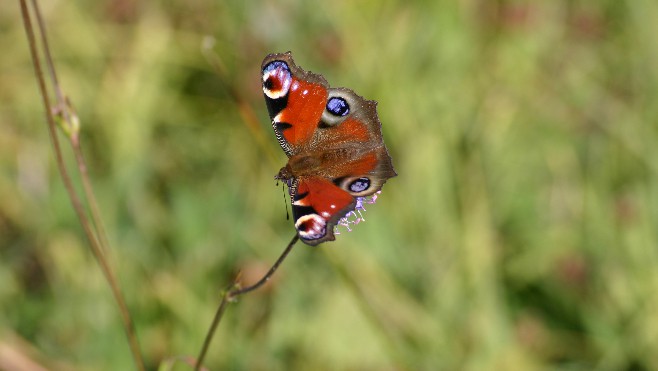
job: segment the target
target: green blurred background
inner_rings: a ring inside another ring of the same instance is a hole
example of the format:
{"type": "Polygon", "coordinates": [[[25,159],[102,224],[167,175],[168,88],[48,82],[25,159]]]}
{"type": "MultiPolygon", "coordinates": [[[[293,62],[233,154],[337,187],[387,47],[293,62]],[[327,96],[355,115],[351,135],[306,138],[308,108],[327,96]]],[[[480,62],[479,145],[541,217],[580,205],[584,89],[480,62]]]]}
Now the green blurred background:
{"type": "MultiPolygon", "coordinates": [[[[81,116],[83,146],[113,249],[112,255],[150,370],[168,356],[197,355],[223,288],[239,270],[251,281],[269,267],[293,235],[292,222],[286,220],[282,191],[272,179],[286,160],[272,132],[260,89],[260,63],[266,54],[291,50],[299,66],[323,74],[333,86],[347,86],[377,102],[384,136],[399,176],[387,183],[377,204],[368,207],[365,223],[316,249],[299,244],[270,284],[229,307],[206,361],[212,370],[658,370],[658,4],[654,1],[391,1],[182,1],[144,2],[122,1],[41,1],[60,82],[81,116]],[[225,74],[216,73],[202,51],[205,39],[224,66],[225,74]],[[259,125],[250,129],[243,117],[255,112],[259,125]]],[[[54,369],[121,370],[133,367],[116,306],[73,212],[57,172],[17,2],[0,2],[0,346],[0,359],[16,352],[54,369]]]]}

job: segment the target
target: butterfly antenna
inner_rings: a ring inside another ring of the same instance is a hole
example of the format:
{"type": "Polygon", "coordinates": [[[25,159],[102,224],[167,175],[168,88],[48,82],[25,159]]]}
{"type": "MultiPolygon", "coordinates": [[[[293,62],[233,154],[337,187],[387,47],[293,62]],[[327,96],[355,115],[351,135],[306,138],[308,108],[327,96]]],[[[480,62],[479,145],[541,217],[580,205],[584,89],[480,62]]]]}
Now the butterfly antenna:
{"type": "Polygon", "coordinates": [[[289,220],[290,218],[289,212],[287,207],[288,203],[286,197],[285,191],[285,187],[283,183],[282,185],[282,190],[284,202],[286,213],[286,220],[289,220]]]}

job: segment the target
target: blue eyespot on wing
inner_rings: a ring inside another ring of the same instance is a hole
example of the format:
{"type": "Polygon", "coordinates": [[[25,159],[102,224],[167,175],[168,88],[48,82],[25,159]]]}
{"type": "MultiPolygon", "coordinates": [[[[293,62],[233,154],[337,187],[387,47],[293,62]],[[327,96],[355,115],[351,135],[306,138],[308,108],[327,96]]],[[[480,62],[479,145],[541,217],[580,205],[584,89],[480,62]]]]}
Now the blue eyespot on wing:
{"type": "Polygon", "coordinates": [[[333,97],[328,100],[326,107],[327,111],[336,116],[346,116],[349,112],[349,106],[346,100],[340,97],[333,97]]]}

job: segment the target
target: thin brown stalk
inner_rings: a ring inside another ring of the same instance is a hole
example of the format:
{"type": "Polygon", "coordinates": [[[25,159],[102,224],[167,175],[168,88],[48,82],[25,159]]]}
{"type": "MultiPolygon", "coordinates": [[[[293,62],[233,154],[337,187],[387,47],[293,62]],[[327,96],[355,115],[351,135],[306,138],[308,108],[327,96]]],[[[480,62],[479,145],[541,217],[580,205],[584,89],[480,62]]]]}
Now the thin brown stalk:
{"type": "Polygon", "coordinates": [[[103,252],[105,252],[109,249],[109,245],[97,202],[88,176],[87,167],[82,154],[78,132],[72,120],[77,120],[71,112],[71,107],[59,83],[46,35],[45,26],[38,4],[36,0],[32,0],[32,5],[35,11],[44,54],[52,86],[55,92],[56,104],[55,112],[60,113],[71,130],[70,135],[71,142],[82,181],[85,195],[91,214],[93,223],[103,252]]]}
{"type": "Polygon", "coordinates": [[[278,268],[285,259],[295,245],[299,238],[298,234],[295,235],[279,257],[269,270],[259,281],[252,285],[242,288],[239,287],[239,274],[238,276],[233,284],[222,294],[222,298],[209,329],[199,355],[196,362],[195,371],[201,370],[206,355],[215,332],[222,318],[228,303],[233,301],[239,296],[250,292],[259,288],[269,281],[278,268]]]}
{"type": "Polygon", "coordinates": [[[71,144],[81,177],[85,197],[89,206],[90,213],[102,250],[106,252],[109,248],[109,244],[104,224],[100,215],[100,211],[97,200],[93,191],[93,188],[88,174],[87,167],[80,144],[79,137],[72,138],[71,144]]]}
{"type": "MultiPolygon", "coordinates": [[[[58,170],[63,181],[73,207],[91,247],[93,253],[110,287],[115,300],[118,306],[134,360],[138,370],[144,370],[144,364],[136,335],[135,329],[117,280],[113,271],[104,255],[97,235],[95,235],[89,223],[85,209],[74,187],[63,158],[61,147],[57,134],[55,119],[42,70],[31,20],[27,5],[25,0],[19,0],[21,8],[23,22],[27,36],[31,55],[40,92],[45,110],[47,124],[56,159],[58,170]]],[[[62,109],[69,124],[71,118],[65,105],[64,96],[58,86],[54,67],[48,46],[44,26],[37,2],[33,0],[32,5],[36,15],[41,36],[43,51],[47,58],[46,61],[52,77],[58,99],[58,109],[62,109]]]]}

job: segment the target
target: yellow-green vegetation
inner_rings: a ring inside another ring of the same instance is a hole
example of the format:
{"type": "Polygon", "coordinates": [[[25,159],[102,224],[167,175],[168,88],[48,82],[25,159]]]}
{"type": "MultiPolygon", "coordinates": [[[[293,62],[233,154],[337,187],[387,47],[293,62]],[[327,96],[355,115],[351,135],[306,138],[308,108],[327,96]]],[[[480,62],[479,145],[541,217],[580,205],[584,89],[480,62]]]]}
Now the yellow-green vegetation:
{"type": "MultiPolygon", "coordinates": [[[[268,285],[230,305],[209,351],[206,365],[215,370],[658,370],[658,3],[651,1],[325,1],[47,1],[41,1],[59,79],[80,117],[82,145],[112,247],[110,256],[135,322],[148,369],[155,369],[165,358],[198,353],[222,291],[240,269],[244,279],[254,280],[274,261],[295,232],[273,177],[286,160],[272,132],[260,88],[260,63],[267,53],[291,51],[301,67],[323,74],[334,86],[347,86],[377,102],[384,136],[399,176],[387,182],[377,203],[369,207],[363,224],[316,249],[299,244],[268,285]],[[223,74],[212,67],[208,53],[222,62],[223,74]],[[257,125],[248,125],[250,112],[257,116],[257,125]]],[[[73,370],[126,370],[134,367],[115,302],[84,237],[57,172],[17,1],[0,2],[0,348],[0,362],[17,353],[50,368],[73,370]]],[[[73,153],[65,145],[66,160],[74,168],[73,153]]]]}

